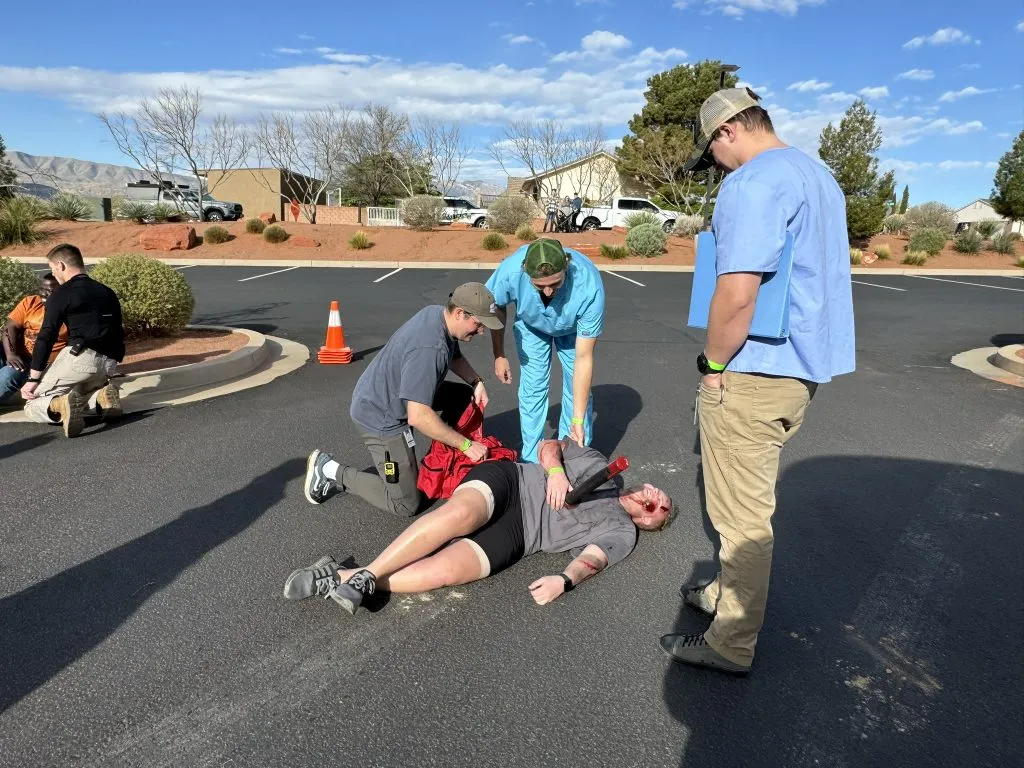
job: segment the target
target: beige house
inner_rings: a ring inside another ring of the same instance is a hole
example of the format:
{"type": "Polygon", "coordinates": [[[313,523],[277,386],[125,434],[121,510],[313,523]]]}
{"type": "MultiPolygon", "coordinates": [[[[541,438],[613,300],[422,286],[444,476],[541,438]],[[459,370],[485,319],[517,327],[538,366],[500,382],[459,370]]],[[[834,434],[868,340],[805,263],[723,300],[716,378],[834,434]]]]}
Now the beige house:
{"type": "Polygon", "coordinates": [[[1024,234],[1024,221],[1011,221],[997,214],[988,199],[977,199],[956,211],[956,218],[959,229],[969,228],[982,221],[989,220],[997,221],[1003,224],[1002,233],[1013,233],[1024,234]]]}
{"type": "Polygon", "coordinates": [[[642,187],[629,177],[619,172],[614,155],[601,151],[587,157],[529,177],[510,179],[509,187],[540,202],[552,196],[561,199],[566,197],[573,198],[577,193],[588,203],[594,204],[608,201],[615,196],[643,196],[645,192],[642,187]]]}
{"type": "MultiPolygon", "coordinates": [[[[219,169],[206,170],[207,188],[214,198],[241,203],[246,217],[255,217],[264,212],[273,212],[279,221],[293,220],[289,207],[292,197],[303,203],[309,202],[324,206],[327,202],[325,193],[317,200],[306,200],[307,190],[318,187],[319,183],[301,175],[274,168],[244,168],[226,172],[219,169]]],[[[299,220],[304,221],[306,217],[300,212],[299,220]]]]}

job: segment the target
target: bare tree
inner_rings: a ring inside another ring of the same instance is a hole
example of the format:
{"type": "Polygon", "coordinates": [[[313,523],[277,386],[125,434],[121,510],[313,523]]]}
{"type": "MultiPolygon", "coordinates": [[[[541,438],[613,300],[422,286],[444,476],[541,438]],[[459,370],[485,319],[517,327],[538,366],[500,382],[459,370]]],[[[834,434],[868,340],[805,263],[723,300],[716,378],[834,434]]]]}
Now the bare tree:
{"type": "Polygon", "coordinates": [[[657,130],[644,130],[638,136],[626,138],[623,148],[619,153],[618,164],[620,172],[636,180],[652,196],[660,194],[681,213],[700,215],[705,191],[704,185],[695,181],[695,174],[682,172],[682,167],[692,152],[693,142],[688,135],[672,128],[662,128],[657,130]]]}
{"type": "MultiPolygon", "coordinates": [[[[255,152],[258,166],[262,168],[268,165],[280,171],[283,177],[290,180],[288,187],[277,190],[283,199],[288,200],[295,194],[306,220],[315,224],[317,204],[327,190],[340,185],[343,179],[352,131],[350,108],[325,107],[308,113],[299,118],[285,114],[274,114],[260,117],[254,135],[255,152]]],[[[253,172],[253,177],[270,191],[276,191],[264,174],[253,172]]]]}
{"type": "Polygon", "coordinates": [[[458,180],[469,150],[462,133],[462,126],[457,122],[446,122],[424,117],[419,117],[410,131],[413,145],[416,149],[416,154],[428,168],[430,179],[430,185],[442,194],[448,194],[458,180]]]}
{"type": "Polygon", "coordinates": [[[99,113],[98,117],[108,129],[119,151],[129,158],[155,182],[162,187],[166,177],[171,175],[176,164],[176,158],[172,153],[170,147],[166,146],[145,121],[123,113],[99,113]]]}
{"type": "Polygon", "coordinates": [[[349,140],[346,149],[346,185],[359,196],[375,206],[380,204],[383,198],[404,192],[414,194],[423,177],[412,166],[406,154],[409,150],[408,137],[409,125],[408,118],[384,105],[367,104],[352,121],[349,140]]]}

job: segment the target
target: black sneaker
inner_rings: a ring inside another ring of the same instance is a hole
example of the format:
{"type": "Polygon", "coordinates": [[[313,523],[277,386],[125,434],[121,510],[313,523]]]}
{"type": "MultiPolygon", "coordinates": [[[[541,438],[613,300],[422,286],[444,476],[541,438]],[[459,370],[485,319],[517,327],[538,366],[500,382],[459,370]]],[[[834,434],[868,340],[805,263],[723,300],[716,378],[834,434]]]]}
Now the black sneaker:
{"type": "Polygon", "coordinates": [[[328,596],[336,602],[350,614],[354,614],[357,608],[361,605],[363,598],[374,594],[376,586],[375,576],[370,572],[364,569],[354,574],[346,581],[339,584],[333,588],[328,596]]]}
{"type": "Polygon", "coordinates": [[[664,652],[675,661],[686,664],[714,669],[734,675],[745,676],[750,670],[750,666],[745,666],[734,663],[722,656],[707,644],[702,634],[668,634],[661,637],[660,644],[664,652]]]}
{"type": "Polygon", "coordinates": [[[286,580],[284,587],[284,598],[292,600],[300,600],[315,596],[329,596],[331,591],[341,582],[337,574],[340,565],[330,556],[325,555],[308,567],[293,571],[286,580]]]}
{"type": "Polygon", "coordinates": [[[704,592],[708,584],[699,585],[691,584],[685,584],[680,589],[680,594],[686,604],[709,617],[714,617],[716,613],[716,608],[710,601],[704,592]]]}
{"type": "Polygon", "coordinates": [[[321,504],[337,490],[338,484],[326,476],[323,469],[326,463],[333,461],[333,457],[329,454],[318,449],[310,454],[307,461],[307,469],[304,486],[304,495],[310,503],[317,505],[321,504]]]}

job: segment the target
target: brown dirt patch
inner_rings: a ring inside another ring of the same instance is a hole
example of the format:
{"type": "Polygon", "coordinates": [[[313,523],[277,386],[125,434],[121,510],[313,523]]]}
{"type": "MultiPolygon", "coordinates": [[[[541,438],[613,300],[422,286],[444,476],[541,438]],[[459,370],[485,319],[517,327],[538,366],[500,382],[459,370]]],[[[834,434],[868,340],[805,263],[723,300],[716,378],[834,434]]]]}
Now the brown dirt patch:
{"type": "Polygon", "coordinates": [[[118,365],[118,373],[131,374],[201,362],[228,354],[244,346],[249,339],[245,334],[228,331],[196,329],[183,331],[180,335],[169,337],[128,340],[126,344],[126,355],[124,361],[118,365]]]}
{"type": "MultiPolygon", "coordinates": [[[[486,231],[475,229],[462,230],[445,227],[426,233],[400,228],[374,228],[351,225],[312,225],[292,222],[281,224],[290,234],[320,243],[320,247],[297,248],[265,241],[262,236],[245,233],[245,220],[221,223],[234,237],[230,242],[219,244],[201,244],[191,249],[166,255],[179,259],[193,259],[197,262],[210,258],[268,260],[307,259],[347,261],[460,262],[498,262],[522,244],[514,235],[506,235],[509,246],[504,250],[486,251],[480,245],[486,231]],[[353,250],[347,242],[356,231],[364,231],[374,244],[369,250],[353,250]]],[[[40,228],[51,236],[47,242],[4,249],[3,255],[42,258],[54,244],[64,241],[75,243],[89,259],[127,252],[140,252],[139,237],[147,225],[120,222],[44,222],[40,228]]],[[[1014,268],[1019,257],[1024,257],[1024,243],[1016,242],[1014,255],[984,251],[976,255],[959,254],[950,247],[928,261],[926,267],[950,269],[1014,268]]],[[[636,258],[614,261],[595,256],[594,261],[604,264],[694,265],[693,241],[669,236],[666,254],[652,259],[636,258]]],[[[622,245],[625,237],[621,232],[603,231],[551,235],[566,245],[589,252],[603,244],[622,245]]],[[[871,268],[901,268],[907,238],[879,234],[871,240],[865,252],[882,243],[890,245],[893,257],[888,261],[876,260],[871,268]]],[[[193,223],[199,236],[212,224],[193,223]]],[[[532,227],[540,234],[543,220],[535,220],[532,227]]]]}

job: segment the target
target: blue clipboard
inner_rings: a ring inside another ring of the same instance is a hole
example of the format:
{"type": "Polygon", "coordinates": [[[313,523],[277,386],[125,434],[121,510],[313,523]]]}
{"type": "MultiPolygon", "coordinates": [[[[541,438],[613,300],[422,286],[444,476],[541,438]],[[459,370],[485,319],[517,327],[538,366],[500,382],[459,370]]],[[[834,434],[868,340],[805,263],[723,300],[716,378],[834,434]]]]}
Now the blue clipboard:
{"type": "MultiPolygon", "coordinates": [[[[787,232],[778,270],[763,275],[748,336],[776,339],[788,338],[790,331],[789,319],[790,309],[790,286],[793,264],[793,235],[787,232]]],[[[716,241],[713,232],[702,232],[697,235],[695,266],[687,326],[697,328],[707,328],[711,300],[715,289],[717,278],[716,262],[717,258],[716,241]]]]}

